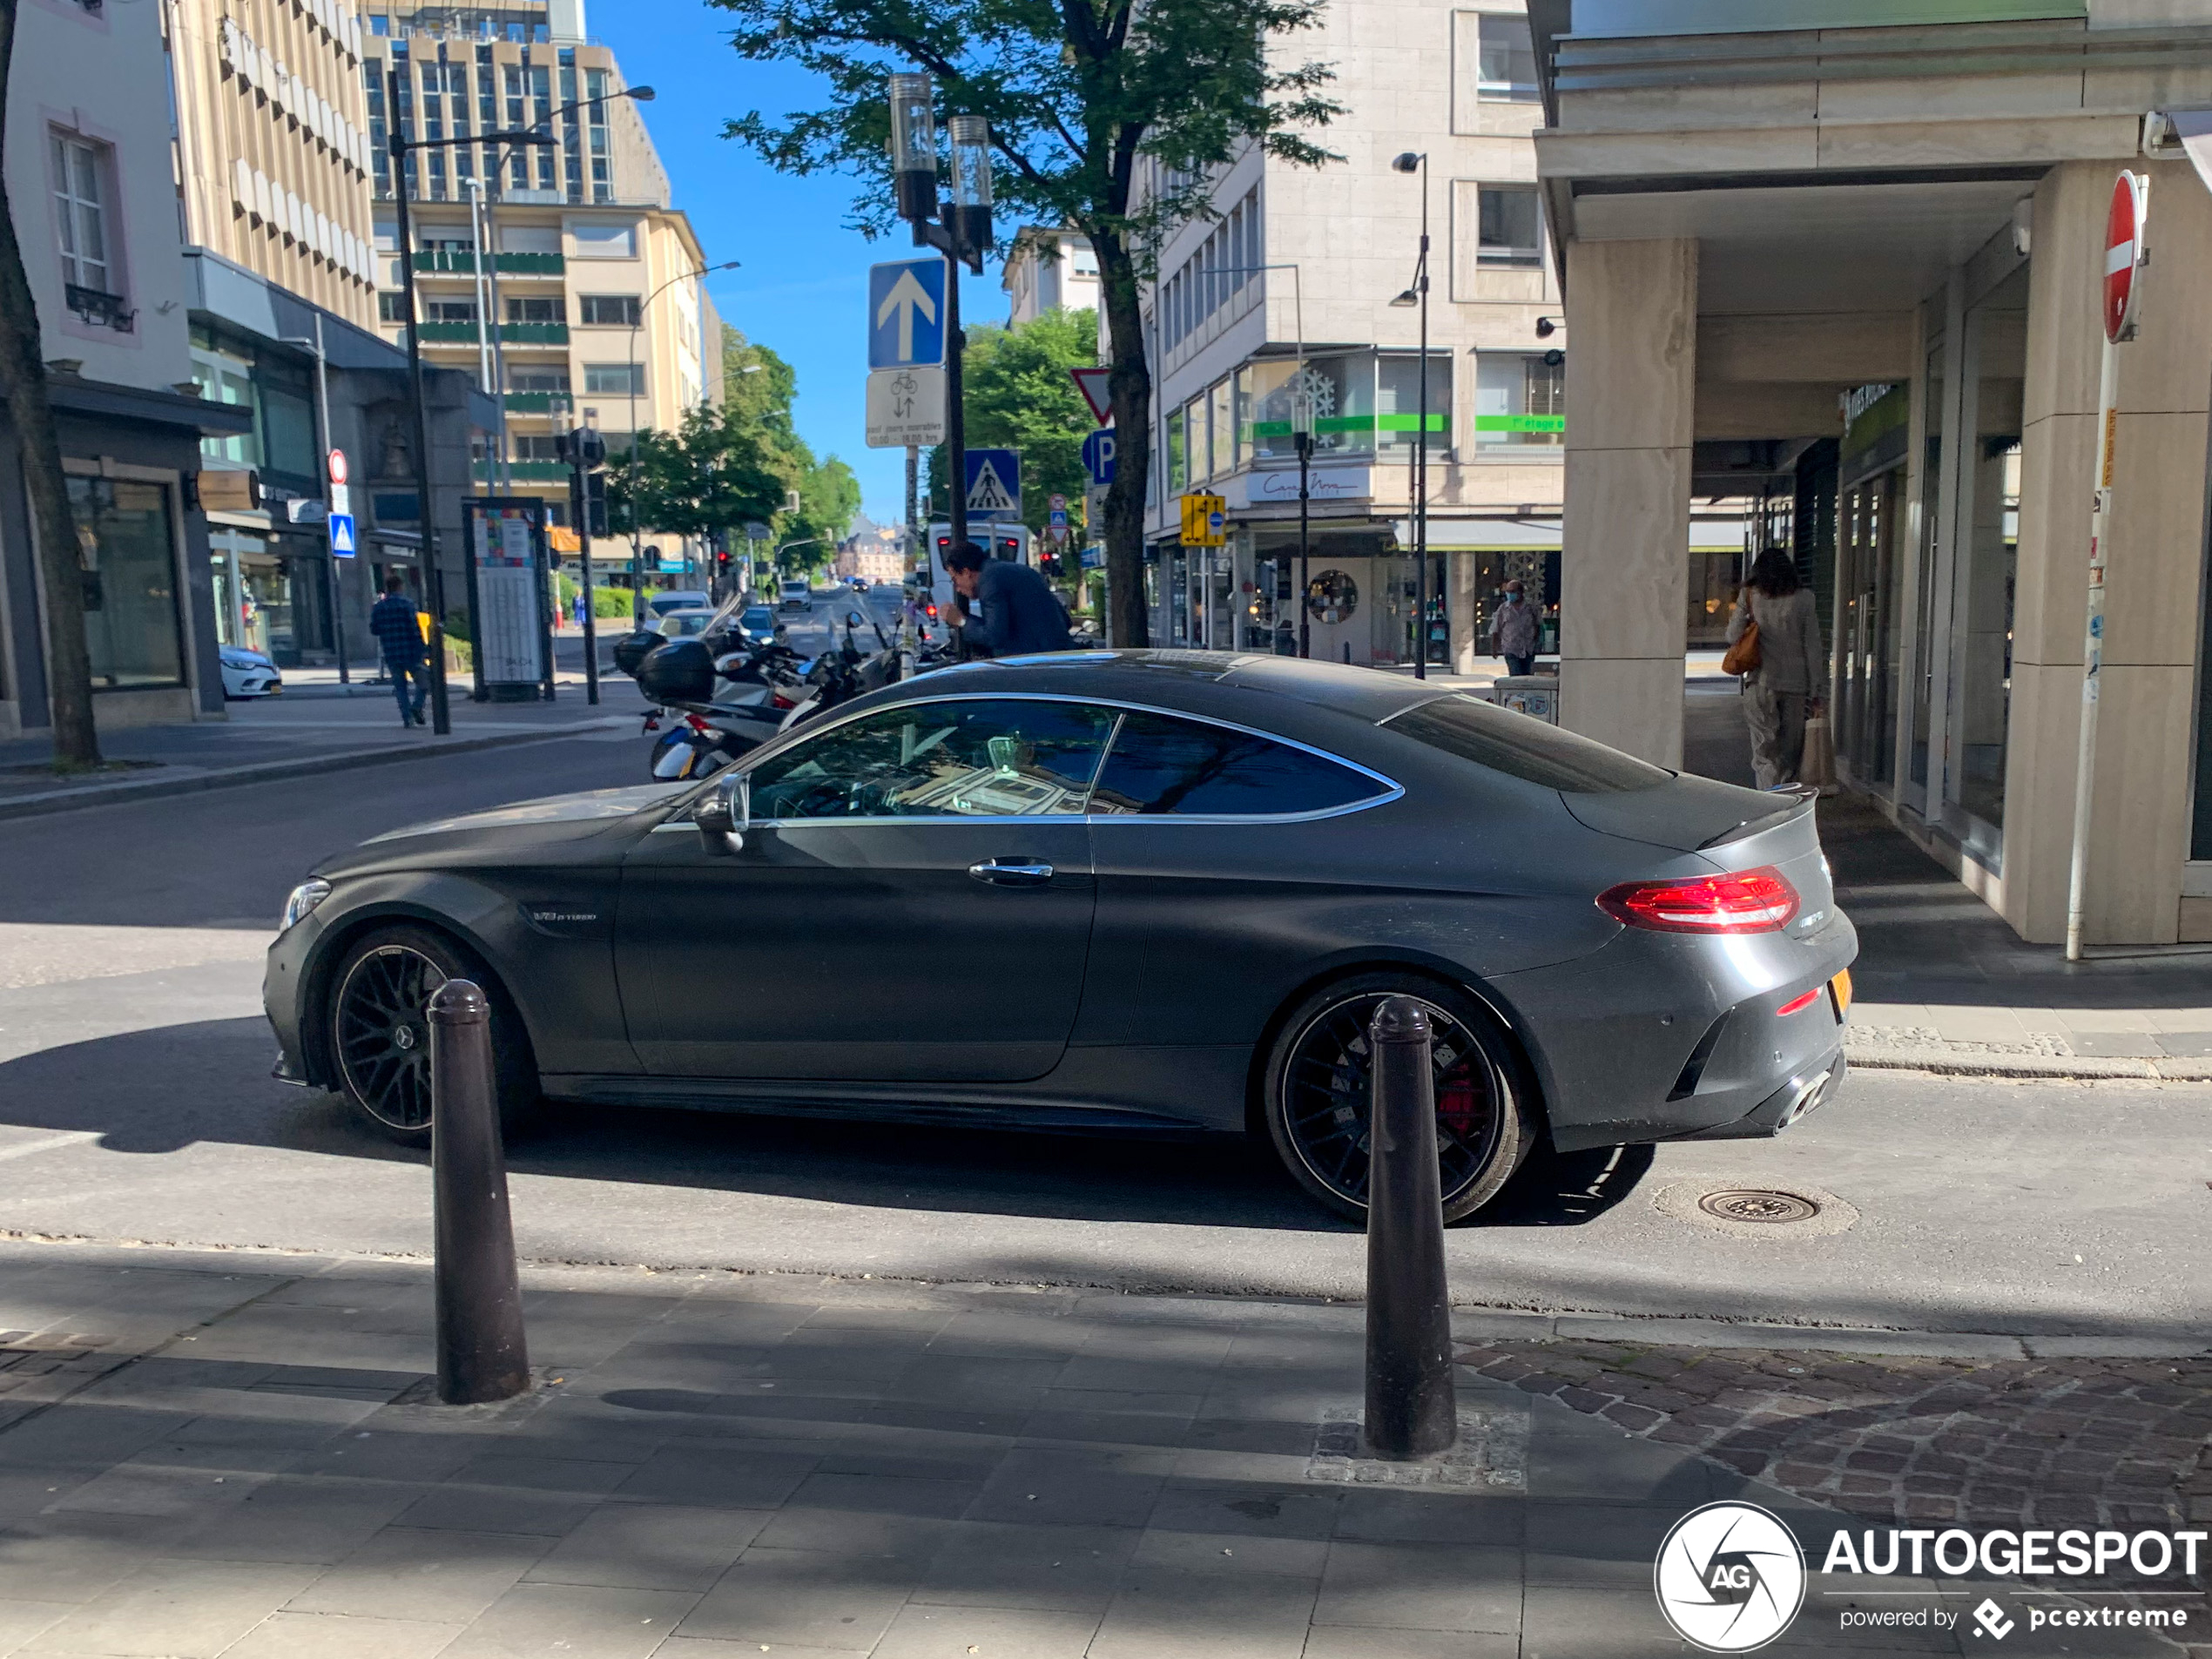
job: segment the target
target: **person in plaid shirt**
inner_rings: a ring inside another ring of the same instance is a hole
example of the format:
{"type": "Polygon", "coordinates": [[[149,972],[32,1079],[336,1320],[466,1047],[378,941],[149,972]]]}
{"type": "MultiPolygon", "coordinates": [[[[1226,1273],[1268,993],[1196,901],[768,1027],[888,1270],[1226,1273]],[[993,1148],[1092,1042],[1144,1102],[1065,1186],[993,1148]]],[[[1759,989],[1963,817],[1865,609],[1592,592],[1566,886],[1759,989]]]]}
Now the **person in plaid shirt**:
{"type": "Polygon", "coordinates": [[[405,597],[405,579],[397,573],[386,577],[384,596],[370,610],[369,626],[380,643],[386,671],[392,682],[403,725],[415,726],[425,724],[422,710],[428,686],[427,651],[414,604],[405,597]]]}

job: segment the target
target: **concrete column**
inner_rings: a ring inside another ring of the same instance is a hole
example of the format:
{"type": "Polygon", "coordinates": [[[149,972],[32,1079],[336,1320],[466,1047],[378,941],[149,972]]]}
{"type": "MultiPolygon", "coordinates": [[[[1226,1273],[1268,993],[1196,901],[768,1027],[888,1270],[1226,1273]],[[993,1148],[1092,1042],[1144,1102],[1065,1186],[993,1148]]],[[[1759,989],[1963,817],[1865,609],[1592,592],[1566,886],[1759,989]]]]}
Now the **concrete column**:
{"type": "Polygon", "coordinates": [[[1677,767],[1682,762],[1689,506],[1695,406],[1698,246],[1693,239],[1568,243],[1567,253],[1568,380],[1561,575],[1561,724],[1657,764],[1677,767]]]}
{"type": "MultiPolygon", "coordinates": [[[[2180,937],[2182,867],[2188,856],[2195,656],[2206,532],[2208,395],[2212,393],[2212,316],[2195,288],[2212,260],[2212,199],[2185,163],[2135,164],[2153,174],[2149,226],[2155,258],[2141,275],[2139,338],[2120,347],[2119,410],[2087,924],[2090,943],[2164,944],[2180,937]]],[[[2054,167],[2035,191],[2006,806],[2003,914],[2027,940],[2049,943],[2064,938],[2079,722],[2090,509],[2094,476],[2104,226],[2116,163],[2080,161],[2054,167]]]]}

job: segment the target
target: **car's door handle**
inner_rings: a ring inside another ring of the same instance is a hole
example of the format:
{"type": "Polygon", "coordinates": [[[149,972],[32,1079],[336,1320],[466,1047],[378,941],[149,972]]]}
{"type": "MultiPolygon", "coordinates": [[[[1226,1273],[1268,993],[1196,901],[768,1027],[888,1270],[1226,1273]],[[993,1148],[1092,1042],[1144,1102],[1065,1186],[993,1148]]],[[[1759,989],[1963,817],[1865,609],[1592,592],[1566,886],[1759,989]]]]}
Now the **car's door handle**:
{"type": "Polygon", "coordinates": [[[968,873],[974,879],[1001,886],[1032,887],[1048,884],[1055,874],[1054,866],[1046,863],[1004,860],[993,860],[971,865],[968,873]]]}

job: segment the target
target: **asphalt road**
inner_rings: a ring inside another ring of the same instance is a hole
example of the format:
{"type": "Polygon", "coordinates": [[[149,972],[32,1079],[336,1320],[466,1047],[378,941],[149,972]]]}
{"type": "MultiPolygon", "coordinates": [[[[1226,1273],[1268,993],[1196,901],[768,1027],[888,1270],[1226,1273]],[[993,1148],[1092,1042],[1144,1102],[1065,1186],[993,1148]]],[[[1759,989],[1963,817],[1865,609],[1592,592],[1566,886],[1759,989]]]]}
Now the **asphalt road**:
{"type": "MultiPolygon", "coordinates": [[[[335,1100],[271,1081],[272,1045],[259,1010],[260,955],[286,890],[320,853],[404,822],[545,793],[642,780],[647,739],[617,732],[0,825],[0,1232],[219,1245],[419,1255],[429,1247],[428,1166],[359,1128],[335,1100]]],[[[1448,1241],[1454,1298],[1473,1304],[1974,1330],[2163,1335],[2206,1326],[2212,1254],[2205,1223],[2212,1088],[2141,1084],[1994,1083],[1860,1072],[1824,1110],[1779,1140],[1664,1148],[1534,1163],[1494,1210],[1448,1241]],[[1682,1215],[1684,1197],[1732,1184],[1824,1189],[1858,1212],[1846,1230],[1736,1235],[1682,1215]]],[[[1312,1207],[1252,1148],[1041,1137],[632,1111],[557,1113],[510,1149],[519,1249],[537,1259],[1328,1297],[1360,1293],[1363,1239],[1312,1207]]]]}

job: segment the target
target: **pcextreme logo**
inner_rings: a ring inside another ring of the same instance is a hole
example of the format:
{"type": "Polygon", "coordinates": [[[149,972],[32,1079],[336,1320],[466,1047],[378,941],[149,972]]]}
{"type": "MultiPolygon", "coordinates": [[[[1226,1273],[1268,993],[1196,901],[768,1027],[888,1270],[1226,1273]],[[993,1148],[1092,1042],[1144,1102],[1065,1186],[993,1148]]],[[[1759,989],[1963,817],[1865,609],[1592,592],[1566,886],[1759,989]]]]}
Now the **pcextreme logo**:
{"type": "Polygon", "coordinates": [[[1794,1534],[1779,1518],[1757,1506],[1724,1501],[1708,1504],[1688,1514],[1669,1532],[1660,1548],[1655,1568],[1655,1592],[1662,1615],[1679,1635],[1703,1651],[1728,1654],[1749,1652],[1770,1643],[1791,1626],[1804,1600],[1806,1575],[1803,1554],[1794,1534]]]}

